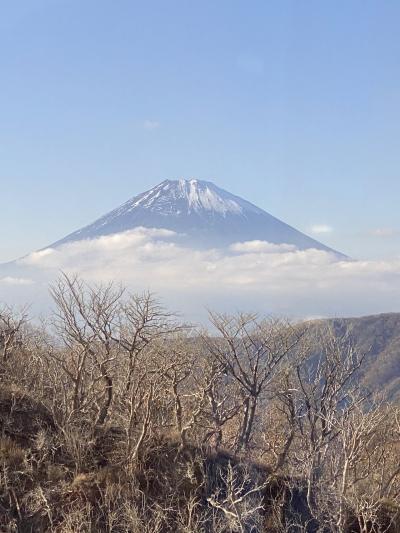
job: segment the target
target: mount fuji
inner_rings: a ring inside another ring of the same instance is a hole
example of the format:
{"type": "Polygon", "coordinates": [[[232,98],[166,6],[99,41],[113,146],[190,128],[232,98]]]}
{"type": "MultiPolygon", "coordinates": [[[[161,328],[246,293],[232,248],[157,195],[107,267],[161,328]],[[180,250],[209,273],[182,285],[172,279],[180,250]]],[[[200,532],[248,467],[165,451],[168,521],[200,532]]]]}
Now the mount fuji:
{"type": "Polygon", "coordinates": [[[342,258],[346,257],[304,234],[247,201],[220,188],[210,182],[195,179],[165,180],[153,188],[136,196],[117,208],[90,224],[72,233],[52,244],[49,248],[57,248],[62,245],[76,241],[87,240],[123,232],[139,227],[150,228],[161,228],[172,231],[176,234],[175,239],[180,245],[198,249],[226,247],[238,242],[263,241],[278,245],[287,244],[302,250],[311,248],[331,252],[342,258]]]}
{"type": "Polygon", "coordinates": [[[86,226],[49,245],[8,263],[0,264],[0,302],[22,305],[30,301],[38,311],[46,313],[51,305],[48,287],[59,278],[61,272],[78,277],[90,284],[117,283],[135,293],[147,290],[158,295],[169,306],[196,320],[205,318],[205,309],[248,309],[291,316],[325,316],[352,315],[385,310],[387,306],[370,305],[370,295],[377,285],[376,280],[382,277],[380,265],[365,262],[361,264],[315,240],[251,203],[220,188],[207,180],[164,180],[151,189],[138,195],[86,226]]]}

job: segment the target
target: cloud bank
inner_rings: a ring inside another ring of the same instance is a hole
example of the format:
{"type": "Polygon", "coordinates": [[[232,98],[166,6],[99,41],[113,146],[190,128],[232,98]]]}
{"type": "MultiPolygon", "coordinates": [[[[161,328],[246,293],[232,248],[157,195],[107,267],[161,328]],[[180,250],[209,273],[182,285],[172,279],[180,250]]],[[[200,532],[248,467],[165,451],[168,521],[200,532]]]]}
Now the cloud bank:
{"type": "Polygon", "coordinates": [[[31,254],[17,262],[18,273],[13,277],[9,274],[2,283],[21,285],[17,280],[24,280],[19,289],[20,295],[29,288],[27,284],[32,283],[37,294],[46,290],[47,285],[62,271],[78,274],[87,281],[96,283],[112,280],[125,285],[134,291],[150,290],[158,295],[165,304],[174,308],[193,320],[203,320],[206,307],[222,311],[253,310],[265,313],[277,313],[296,317],[357,315],[400,310],[400,259],[389,261],[365,261],[339,260],[334,254],[315,249],[299,250],[288,244],[278,245],[262,241],[252,241],[234,244],[227,249],[212,249],[200,251],[182,247],[174,242],[174,233],[169,230],[138,228],[133,230],[88,241],[73,242],[54,249],[50,248],[31,254]]]}

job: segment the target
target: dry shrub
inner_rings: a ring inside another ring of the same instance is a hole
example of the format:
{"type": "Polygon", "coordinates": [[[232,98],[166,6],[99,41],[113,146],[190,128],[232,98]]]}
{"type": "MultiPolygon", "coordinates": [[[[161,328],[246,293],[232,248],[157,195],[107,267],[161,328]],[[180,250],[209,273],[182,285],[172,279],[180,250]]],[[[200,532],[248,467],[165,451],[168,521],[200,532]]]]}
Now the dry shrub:
{"type": "Polygon", "coordinates": [[[3,467],[12,469],[13,470],[21,468],[26,460],[26,452],[17,445],[14,441],[7,437],[2,437],[4,438],[0,438],[0,463],[3,467]]]}
{"type": "Polygon", "coordinates": [[[28,393],[20,389],[14,385],[9,386],[2,386],[0,389],[0,424],[3,434],[9,435],[23,447],[30,447],[40,431],[44,430],[50,433],[55,432],[55,425],[51,415],[44,405],[37,401],[28,393]]]}

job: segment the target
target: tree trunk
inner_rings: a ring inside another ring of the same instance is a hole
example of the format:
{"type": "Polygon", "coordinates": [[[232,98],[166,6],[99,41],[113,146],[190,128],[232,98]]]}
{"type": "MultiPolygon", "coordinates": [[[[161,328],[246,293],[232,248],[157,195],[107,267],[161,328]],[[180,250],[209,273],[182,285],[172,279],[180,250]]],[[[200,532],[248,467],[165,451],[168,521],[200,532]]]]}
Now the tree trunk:
{"type": "Polygon", "coordinates": [[[106,385],[105,387],[106,393],[106,400],[104,404],[100,410],[98,417],[97,416],[96,426],[100,426],[104,424],[105,421],[108,414],[109,409],[111,405],[113,397],[113,383],[111,378],[106,373],[103,377],[106,385]]]}

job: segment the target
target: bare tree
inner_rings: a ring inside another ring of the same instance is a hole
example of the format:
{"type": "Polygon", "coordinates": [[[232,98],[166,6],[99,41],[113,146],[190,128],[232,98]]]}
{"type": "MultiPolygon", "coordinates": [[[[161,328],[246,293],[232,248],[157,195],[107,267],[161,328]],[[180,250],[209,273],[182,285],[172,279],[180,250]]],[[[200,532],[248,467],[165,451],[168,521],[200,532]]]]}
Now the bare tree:
{"type": "Polygon", "coordinates": [[[259,474],[257,476],[242,464],[234,465],[229,461],[225,469],[219,469],[218,473],[218,477],[215,481],[218,487],[207,499],[210,506],[219,513],[219,521],[218,516],[214,516],[214,524],[223,531],[236,532],[243,533],[253,531],[261,531],[263,527],[264,515],[264,492],[269,480],[259,474]]]}
{"type": "Polygon", "coordinates": [[[198,388],[203,391],[205,399],[203,407],[203,416],[201,420],[201,424],[205,432],[203,439],[203,443],[211,443],[213,448],[217,450],[223,445],[228,448],[232,448],[231,438],[227,437],[225,429],[230,424],[237,418],[240,412],[242,405],[238,383],[230,378],[227,378],[223,365],[206,351],[201,350],[199,356],[199,360],[201,371],[194,377],[198,388]]]}
{"type": "Polygon", "coordinates": [[[126,381],[125,385],[127,392],[133,385],[133,375],[137,370],[140,363],[140,356],[149,344],[157,340],[164,341],[173,334],[186,329],[188,326],[180,324],[177,320],[176,315],[167,311],[156,301],[151,293],[147,292],[140,295],[129,295],[127,299],[121,303],[118,320],[118,330],[113,337],[114,341],[120,345],[128,359],[127,369],[125,371],[126,381]]]}
{"type": "Polygon", "coordinates": [[[119,346],[114,342],[113,335],[123,289],[117,289],[111,284],[94,288],[86,285],[76,277],[71,278],[64,274],[51,289],[52,296],[57,308],[55,326],[69,352],[73,357],[68,361],[63,360],[62,354],[54,354],[73,383],[73,413],[88,403],[96,407],[97,413],[95,425],[100,426],[105,423],[113,398],[113,377],[112,364],[115,360],[119,351],[119,346]],[[102,381],[103,387],[99,386],[102,381]]]}
{"type": "MultiPolygon", "coordinates": [[[[329,527],[343,527],[346,518],[344,497],[341,499],[335,487],[338,472],[333,476],[330,465],[333,458],[338,458],[339,443],[346,421],[350,421],[354,411],[360,412],[366,405],[368,394],[362,390],[357,378],[359,370],[366,356],[366,352],[360,353],[355,349],[350,331],[338,336],[329,326],[325,328],[310,329],[298,354],[291,373],[287,374],[280,390],[277,395],[288,424],[287,440],[278,459],[277,466],[286,468],[292,473],[301,474],[305,477],[307,485],[307,503],[316,520],[323,522],[329,520],[329,527]],[[332,514],[331,509],[338,509],[338,515],[332,514]]],[[[346,485],[344,472],[343,484],[346,485]]]]}
{"type": "Polygon", "coordinates": [[[260,399],[264,395],[271,384],[286,357],[290,354],[301,338],[302,332],[288,323],[277,319],[269,319],[259,320],[256,315],[246,314],[241,314],[234,316],[211,314],[211,321],[218,333],[218,337],[209,336],[204,339],[210,354],[223,366],[224,372],[239,384],[241,397],[243,404],[243,413],[242,422],[237,441],[236,451],[247,449],[251,440],[257,409],[260,399]]]}
{"type": "Polygon", "coordinates": [[[3,364],[7,362],[15,349],[21,345],[21,337],[23,328],[27,321],[27,308],[17,311],[10,307],[4,305],[0,307],[0,354],[3,364]]]}

